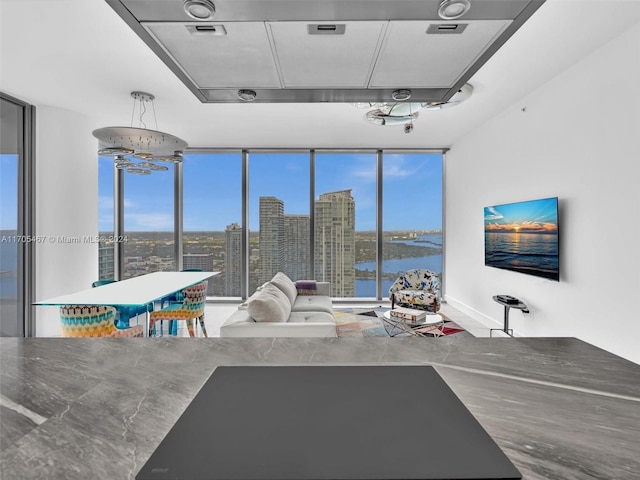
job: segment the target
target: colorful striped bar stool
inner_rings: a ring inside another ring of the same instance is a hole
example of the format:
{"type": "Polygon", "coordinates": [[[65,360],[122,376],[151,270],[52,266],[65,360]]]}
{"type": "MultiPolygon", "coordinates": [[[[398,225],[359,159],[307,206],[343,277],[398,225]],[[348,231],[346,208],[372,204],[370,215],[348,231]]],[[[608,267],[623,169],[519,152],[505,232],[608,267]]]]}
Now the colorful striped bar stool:
{"type": "Polygon", "coordinates": [[[63,337],[115,337],[119,338],[126,337],[142,337],[144,331],[142,325],[126,328],[117,328],[115,324],[115,319],[116,309],[111,306],[101,306],[67,305],[60,308],[60,318],[63,337]]]}
{"type": "Polygon", "coordinates": [[[150,336],[152,336],[156,322],[165,320],[174,321],[182,320],[186,321],[190,337],[196,337],[193,319],[198,319],[204,336],[208,338],[204,322],[204,311],[205,309],[208,281],[204,281],[195,285],[182,290],[183,299],[181,303],[174,303],[160,310],[151,312],[150,314],[149,331],[150,336]]]}

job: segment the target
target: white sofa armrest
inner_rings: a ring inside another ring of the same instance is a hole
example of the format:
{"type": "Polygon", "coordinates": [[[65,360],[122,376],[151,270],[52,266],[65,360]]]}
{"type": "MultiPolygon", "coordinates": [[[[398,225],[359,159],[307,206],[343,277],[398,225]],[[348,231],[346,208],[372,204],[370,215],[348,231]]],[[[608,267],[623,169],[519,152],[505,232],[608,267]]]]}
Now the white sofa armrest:
{"type": "Polygon", "coordinates": [[[316,286],[317,290],[316,291],[316,295],[319,295],[330,296],[331,292],[330,286],[330,282],[317,282],[316,286]]]}

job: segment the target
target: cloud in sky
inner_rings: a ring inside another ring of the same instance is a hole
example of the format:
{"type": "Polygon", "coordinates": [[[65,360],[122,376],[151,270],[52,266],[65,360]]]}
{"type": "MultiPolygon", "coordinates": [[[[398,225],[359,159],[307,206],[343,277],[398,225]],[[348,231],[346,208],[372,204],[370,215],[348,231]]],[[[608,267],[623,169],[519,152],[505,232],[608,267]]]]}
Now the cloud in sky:
{"type": "Polygon", "coordinates": [[[360,182],[375,182],[376,178],[376,170],[375,165],[359,166],[353,169],[349,172],[349,176],[356,179],[360,182]]]}
{"type": "Polygon", "coordinates": [[[557,233],[557,227],[555,223],[549,222],[539,222],[525,221],[520,223],[516,222],[503,224],[491,223],[486,224],[485,231],[493,233],[549,233],[553,234],[557,233]]]}
{"type": "Polygon", "coordinates": [[[134,208],[137,206],[135,202],[127,198],[124,198],[123,201],[124,208],[134,208]]]}
{"type": "Polygon", "coordinates": [[[139,214],[130,213],[126,215],[126,221],[127,223],[125,227],[127,231],[159,231],[172,230],[174,226],[173,214],[151,213],[139,214]]]}
{"type": "Polygon", "coordinates": [[[503,215],[498,212],[494,207],[487,207],[485,210],[485,220],[498,220],[503,218],[503,215]]]}
{"type": "MultiPolygon", "coordinates": [[[[303,164],[302,166],[300,162],[289,162],[285,165],[286,170],[293,171],[299,171],[303,169],[303,164]]],[[[304,170],[308,170],[307,166],[305,164],[304,166],[304,170]]]]}
{"type": "Polygon", "coordinates": [[[384,165],[384,178],[399,177],[407,177],[415,174],[419,168],[410,169],[403,165],[396,163],[389,165],[384,165]]]}
{"type": "MultiPolygon", "coordinates": [[[[391,160],[387,159],[383,166],[383,175],[386,180],[398,178],[404,178],[417,175],[420,171],[424,178],[423,166],[428,162],[421,162],[417,163],[408,161],[401,157],[391,157],[391,160]]],[[[356,166],[350,173],[352,177],[365,181],[375,182],[376,178],[376,173],[375,162],[368,161],[356,166]]]]}

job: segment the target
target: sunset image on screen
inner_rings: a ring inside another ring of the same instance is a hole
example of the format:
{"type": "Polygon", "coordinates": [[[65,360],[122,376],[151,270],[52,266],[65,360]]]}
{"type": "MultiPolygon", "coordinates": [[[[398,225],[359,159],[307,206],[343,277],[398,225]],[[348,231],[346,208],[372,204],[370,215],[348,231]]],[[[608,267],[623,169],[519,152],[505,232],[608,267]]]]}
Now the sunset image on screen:
{"type": "Polygon", "coordinates": [[[485,207],[484,212],[485,238],[485,265],[535,275],[559,281],[558,242],[558,206],[557,197],[530,201],[485,207]]]}

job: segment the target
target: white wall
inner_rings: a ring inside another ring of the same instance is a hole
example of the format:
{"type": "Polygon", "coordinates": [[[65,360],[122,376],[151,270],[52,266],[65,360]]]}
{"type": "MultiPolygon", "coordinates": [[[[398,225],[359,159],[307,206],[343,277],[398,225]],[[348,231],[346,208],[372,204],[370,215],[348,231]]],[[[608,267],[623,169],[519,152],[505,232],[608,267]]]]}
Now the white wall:
{"type": "Polygon", "coordinates": [[[640,364],[640,313],[637,309],[640,292],[640,101],[640,24],[637,24],[485,124],[454,144],[446,159],[446,299],[489,326],[498,327],[502,322],[503,307],[491,300],[494,294],[510,294],[525,300],[532,312],[529,316],[512,309],[510,319],[517,336],[574,336],[640,364]],[[491,205],[553,196],[559,197],[560,259],[561,278],[558,282],[484,266],[483,207],[491,205]]]}
{"type": "MultiPolygon", "coordinates": [[[[98,235],[98,180],[97,142],[91,135],[92,128],[88,119],[82,115],[58,108],[36,105],[36,235],[44,236],[45,242],[36,245],[36,297],[38,301],[90,287],[91,283],[98,278],[98,245],[94,243],[66,243],[58,237],[73,238],[98,235]]],[[[36,309],[36,336],[60,336],[59,311],[57,307],[38,307],[36,309]]]]}

